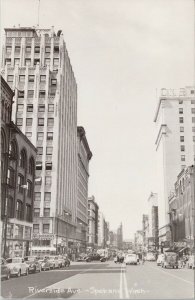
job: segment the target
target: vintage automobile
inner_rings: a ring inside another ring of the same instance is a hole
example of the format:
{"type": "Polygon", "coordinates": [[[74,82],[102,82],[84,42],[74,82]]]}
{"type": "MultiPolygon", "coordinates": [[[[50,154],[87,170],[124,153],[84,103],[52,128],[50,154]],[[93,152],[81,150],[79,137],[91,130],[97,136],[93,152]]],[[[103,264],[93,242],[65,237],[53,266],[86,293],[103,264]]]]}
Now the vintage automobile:
{"type": "Polygon", "coordinates": [[[175,252],[172,250],[168,250],[164,252],[164,257],[162,262],[161,265],[162,268],[177,268],[178,270],[178,256],[177,252],[175,252]]]}
{"type": "Polygon", "coordinates": [[[34,256],[28,256],[24,257],[24,260],[29,267],[29,273],[36,273],[37,271],[40,272],[41,270],[41,265],[38,259],[34,256]]]}
{"type": "Polygon", "coordinates": [[[41,258],[40,257],[39,262],[41,266],[41,270],[43,271],[50,270],[50,263],[48,259],[49,258],[41,258]]]}
{"type": "Polygon", "coordinates": [[[70,265],[70,261],[68,257],[66,256],[63,257],[64,261],[64,265],[65,267],[69,267],[70,265]]]}
{"type": "Polygon", "coordinates": [[[4,278],[8,280],[10,277],[10,270],[7,263],[5,259],[1,258],[0,260],[1,268],[1,279],[5,279],[4,278]]]}
{"type": "Polygon", "coordinates": [[[157,260],[157,266],[161,266],[162,263],[164,258],[164,254],[159,254],[157,260]]]}
{"type": "Polygon", "coordinates": [[[22,275],[28,275],[29,271],[29,266],[25,261],[24,263],[24,259],[20,257],[13,257],[15,258],[10,258],[6,259],[7,265],[8,263],[8,267],[10,270],[10,275],[17,275],[15,276],[20,277],[22,275]]]}
{"type": "Polygon", "coordinates": [[[190,255],[188,260],[187,263],[187,267],[191,269],[194,269],[195,267],[195,256],[194,255],[190,255]]]}
{"type": "Polygon", "coordinates": [[[137,265],[137,255],[135,254],[127,254],[125,257],[124,262],[127,266],[128,265],[132,264],[137,265]]]}
{"type": "Polygon", "coordinates": [[[152,252],[148,252],[146,255],[146,260],[149,261],[155,261],[156,259],[155,254],[152,252]]]}
{"type": "Polygon", "coordinates": [[[103,256],[100,258],[100,262],[106,262],[106,260],[107,260],[105,256],[103,256]]]}

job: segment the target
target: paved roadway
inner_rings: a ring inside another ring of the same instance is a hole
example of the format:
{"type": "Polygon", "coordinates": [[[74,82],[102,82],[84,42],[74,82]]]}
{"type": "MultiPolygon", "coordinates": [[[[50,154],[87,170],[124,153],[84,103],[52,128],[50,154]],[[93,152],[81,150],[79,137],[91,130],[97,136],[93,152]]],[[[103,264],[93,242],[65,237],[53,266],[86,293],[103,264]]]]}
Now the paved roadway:
{"type": "Polygon", "coordinates": [[[1,295],[5,298],[18,298],[22,299],[45,298],[58,298],[87,299],[194,299],[194,271],[187,269],[163,269],[159,267],[153,262],[147,262],[143,265],[131,266],[120,265],[113,262],[102,263],[98,262],[96,263],[73,263],[71,267],[64,269],[47,271],[18,278],[12,278],[8,281],[2,281],[1,288],[1,295]]]}

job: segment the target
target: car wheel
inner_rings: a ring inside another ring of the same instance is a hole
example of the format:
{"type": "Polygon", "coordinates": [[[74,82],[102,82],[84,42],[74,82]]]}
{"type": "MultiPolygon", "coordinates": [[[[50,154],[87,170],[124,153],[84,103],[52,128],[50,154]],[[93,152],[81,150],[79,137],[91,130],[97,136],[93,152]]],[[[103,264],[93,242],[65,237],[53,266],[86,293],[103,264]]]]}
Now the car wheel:
{"type": "Polygon", "coordinates": [[[21,275],[21,270],[19,270],[17,276],[18,277],[22,276],[21,275]]]}
{"type": "Polygon", "coordinates": [[[25,274],[27,276],[29,272],[27,267],[25,274]]]}
{"type": "Polygon", "coordinates": [[[6,279],[9,280],[10,278],[10,272],[8,272],[6,279]]]}

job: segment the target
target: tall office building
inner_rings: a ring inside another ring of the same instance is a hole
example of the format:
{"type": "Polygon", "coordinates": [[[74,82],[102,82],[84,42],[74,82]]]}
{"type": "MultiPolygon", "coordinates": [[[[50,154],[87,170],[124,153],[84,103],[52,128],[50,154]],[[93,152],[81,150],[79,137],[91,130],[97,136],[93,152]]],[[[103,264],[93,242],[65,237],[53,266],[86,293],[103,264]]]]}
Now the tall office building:
{"type": "Polygon", "coordinates": [[[168,199],[170,192],[174,190],[174,186],[177,176],[184,167],[194,164],[194,152],[195,130],[195,91],[193,87],[185,87],[187,88],[182,88],[178,91],[174,90],[161,89],[161,94],[157,108],[154,121],[156,125],[157,134],[155,143],[157,156],[157,168],[158,190],[159,224],[159,241],[166,241],[167,239],[166,235],[169,230],[168,226],[169,220],[168,211],[169,213],[168,199]]]}
{"type": "Polygon", "coordinates": [[[87,244],[89,248],[90,249],[92,250],[97,248],[98,246],[98,239],[99,217],[98,219],[99,213],[99,207],[97,203],[95,202],[95,198],[96,197],[92,196],[88,198],[88,244],[87,244]]]}
{"type": "Polygon", "coordinates": [[[17,125],[21,130],[31,141],[37,147],[36,178],[34,212],[34,223],[33,227],[34,235],[34,252],[43,252],[47,251],[60,252],[65,252],[68,245],[74,253],[74,245],[76,241],[76,222],[77,200],[77,87],[74,75],[68,54],[61,30],[55,33],[53,29],[25,28],[5,28],[5,44],[3,48],[2,64],[3,68],[3,75],[12,89],[15,90],[15,96],[13,108],[13,117],[17,125]]]}

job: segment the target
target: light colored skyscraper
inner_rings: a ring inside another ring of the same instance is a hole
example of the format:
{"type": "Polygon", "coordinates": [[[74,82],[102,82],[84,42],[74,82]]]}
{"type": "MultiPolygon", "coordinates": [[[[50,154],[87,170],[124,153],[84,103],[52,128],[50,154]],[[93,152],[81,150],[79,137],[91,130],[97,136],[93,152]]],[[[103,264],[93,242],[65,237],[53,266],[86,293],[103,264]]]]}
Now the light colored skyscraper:
{"type": "Polygon", "coordinates": [[[163,241],[167,240],[166,235],[168,231],[167,225],[169,221],[168,209],[169,211],[168,202],[168,198],[171,192],[174,188],[174,184],[177,180],[177,176],[184,167],[194,164],[194,156],[195,126],[195,92],[193,87],[188,87],[178,90],[162,89],[161,94],[157,108],[154,121],[155,122],[157,131],[155,144],[157,157],[157,171],[158,189],[157,191],[158,195],[159,217],[159,241],[163,241]]]}
{"type": "Polygon", "coordinates": [[[41,251],[65,252],[68,245],[73,253],[76,240],[77,185],[77,87],[74,75],[68,54],[61,30],[55,33],[54,29],[24,28],[5,28],[5,44],[3,48],[2,57],[3,76],[10,86],[15,92],[15,98],[13,108],[13,118],[18,126],[37,148],[36,177],[38,178],[35,190],[34,217],[34,251],[41,251]]]}

